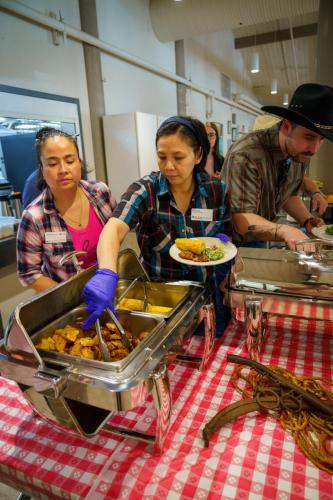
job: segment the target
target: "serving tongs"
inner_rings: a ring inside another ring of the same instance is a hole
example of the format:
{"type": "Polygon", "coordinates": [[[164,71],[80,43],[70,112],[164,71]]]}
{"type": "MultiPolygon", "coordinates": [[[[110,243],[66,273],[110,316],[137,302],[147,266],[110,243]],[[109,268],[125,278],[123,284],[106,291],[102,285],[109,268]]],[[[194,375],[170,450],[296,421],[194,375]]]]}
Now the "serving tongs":
{"type": "Polygon", "coordinates": [[[124,291],[117,299],[115,302],[115,308],[118,308],[122,299],[126,296],[129,291],[134,287],[139,280],[142,280],[143,290],[143,312],[146,312],[148,304],[148,300],[147,291],[146,281],[151,281],[146,279],[144,276],[137,276],[124,291]]]}
{"type": "MultiPolygon", "coordinates": [[[[116,326],[121,336],[121,341],[123,345],[126,349],[131,350],[132,348],[130,341],[127,336],[122,326],[117,317],[114,313],[110,308],[106,308],[106,311],[116,326]]],[[[111,361],[111,356],[109,350],[105,341],[102,335],[99,318],[95,323],[96,330],[100,347],[104,361],[111,361]]]]}
{"type": "Polygon", "coordinates": [[[99,320],[98,318],[95,323],[95,326],[97,334],[100,349],[102,354],[103,360],[107,362],[111,361],[111,357],[110,352],[106,343],[103,337],[99,320]]]}
{"type": "Polygon", "coordinates": [[[130,341],[127,336],[124,329],[121,324],[117,317],[114,313],[110,308],[107,308],[106,310],[110,316],[112,320],[116,326],[121,336],[121,340],[125,348],[126,348],[131,351],[131,345],[130,341]]]}

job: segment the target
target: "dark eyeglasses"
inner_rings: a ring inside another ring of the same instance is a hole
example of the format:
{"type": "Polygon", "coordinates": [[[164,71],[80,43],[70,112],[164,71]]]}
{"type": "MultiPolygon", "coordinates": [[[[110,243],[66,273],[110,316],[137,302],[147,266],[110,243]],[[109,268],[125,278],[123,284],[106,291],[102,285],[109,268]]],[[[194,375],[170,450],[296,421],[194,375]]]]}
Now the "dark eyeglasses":
{"type": "Polygon", "coordinates": [[[282,186],[284,185],[287,179],[289,172],[289,171],[291,164],[291,158],[288,158],[282,161],[279,169],[278,178],[278,190],[280,191],[282,186]]]}
{"type": "Polygon", "coordinates": [[[213,133],[209,133],[207,134],[208,138],[211,138],[216,136],[216,134],[212,132],[213,133]]]}

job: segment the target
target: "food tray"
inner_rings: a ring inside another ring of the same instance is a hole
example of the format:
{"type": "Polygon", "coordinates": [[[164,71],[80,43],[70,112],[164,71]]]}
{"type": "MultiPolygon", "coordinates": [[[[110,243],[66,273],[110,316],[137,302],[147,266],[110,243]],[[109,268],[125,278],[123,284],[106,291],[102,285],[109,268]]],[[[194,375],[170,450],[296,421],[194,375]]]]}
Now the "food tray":
{"type": "MultiPolygon", "coordinates": [[[[108,362],[83,358],[65,353],[40,349],[38,351],[44,360],[48,359],[62,361],[66,364],[92,367],[120,372],[124,370],[136,357],[139,352],[146,348],[150,340],[164,325],[164,320],[155,316],[151,316],[123,311],[119,311],[118,316],[123,328],[131,331],[134,337],[143,331],[149,331],[149,335],[124,358],[120,360],[108,362]]],[[[77,322],[85,319],[87,315],[85,307],[82,305],[63,315],[30,337],[34,344],[38,344],[42,338],[46,338],[52,335],[56,329],[62,328],[69,324],[73,324],[77,322]]],[[[100,319],[101,326],[108,322],[112,322],[108,314],[104,313],[100,319]]]]}
{"type": "MultiPolygon", "coordinates": [[[[170,307],[171,311],[160,313],[155,313],[142,311],[142,314],[168,318],[174,314],[183,304],[185,302],[191,291],[190,286],[185,285],[146,281],[137,281],[133,287],[126,294],[123,298],[130,299],[137,299],[144,300],[144,287],[146,290],[148,303],[157,306],[170,307]]],[[[116,292],[116,301],[131,284],[130,280],[119,280],[116,292]]],[[[120,308],[116,310],[123,311],[120,308]]]]}

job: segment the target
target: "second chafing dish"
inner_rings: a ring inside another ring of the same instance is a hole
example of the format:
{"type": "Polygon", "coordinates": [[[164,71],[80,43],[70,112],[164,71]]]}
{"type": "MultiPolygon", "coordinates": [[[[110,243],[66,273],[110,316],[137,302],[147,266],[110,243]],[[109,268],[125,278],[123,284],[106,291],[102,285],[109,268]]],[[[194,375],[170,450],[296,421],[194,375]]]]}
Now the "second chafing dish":
{"type": "MultiPolygon", "coordinates": [[[[313,254],[306,252],[293,252],[281,249],[258,249],[245,247],[239,249],[239,256],[231,271],[228,286],[228,300],[235,320],[244,322],[246,339],[250,357],[257,360],[265,331],[266,322],[268,314],[294,316],[319,320],[328,319],[333,308],[333,253],[331,249],[322,250],[313,254]],[[318,307],[310,307],[314,301],[318,307]]],[[[322,247],[326,242],[321,242],[322,247]]]]}

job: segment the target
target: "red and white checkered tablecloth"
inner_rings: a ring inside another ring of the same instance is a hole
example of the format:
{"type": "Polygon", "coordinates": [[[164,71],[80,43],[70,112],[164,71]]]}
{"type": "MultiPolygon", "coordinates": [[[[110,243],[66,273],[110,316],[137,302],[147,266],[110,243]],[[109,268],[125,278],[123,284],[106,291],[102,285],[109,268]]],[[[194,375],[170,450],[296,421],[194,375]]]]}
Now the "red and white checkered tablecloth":
{"type": "MultiPolygon", "coordinates": [[[[0,481],[13,485],[38,498],[84,498],[92,500],[122,498],[131,500],[142,499],[249,499],[272,498],[281,500],[294,499],[310,499],[331,500],[333,496],[333,477],[317,468],[300,453],[290,435],[283,430],[275,420],[257,413],[241,418],[226,426],[212,437],[209,448],[204,448],[201,436],[203,425],[222,407],[240,398],[233,388],[230,378],[234,365],[226,362],[226,354],[233,353],[246,356],[242,326],[232,325],[216,344],[211,365],[205,373],[176,364],[169,368],[173,399],[172,422],[166,440],[163,454],[155,456],[150,445],[133,439],[112,436],[103,431],[93,438],[87,439],[72,433],[63,431],[34,416],[29,406],[21,396],[15,384],[0,378],[0,481]]],[[[300,374],[315,375],[332,381],[333,339],[333,324],[327,321],[318,321],[271,317],[261,360],[264,364],[277,364],[300,374]]],[[[152,403],[148,401],[143,407],[113,417],[113,423],[121,423],[142,431],[152,430],[154,425],[154,411],[152,403]]]]}

